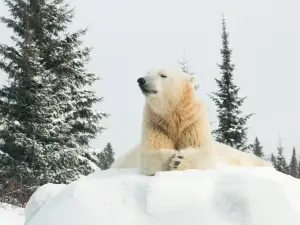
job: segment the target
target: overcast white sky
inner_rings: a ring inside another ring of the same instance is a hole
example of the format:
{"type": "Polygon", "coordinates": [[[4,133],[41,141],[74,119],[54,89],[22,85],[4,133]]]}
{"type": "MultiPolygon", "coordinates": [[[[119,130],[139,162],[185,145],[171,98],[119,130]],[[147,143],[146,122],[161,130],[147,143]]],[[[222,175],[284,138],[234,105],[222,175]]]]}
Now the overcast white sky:
{"type": "MultiPolygon", "coordinates": [[[[219,69],[216,64],[221,61],[220,55],[221,39],[221,20],[222,12],[226,16],[230,45],[233,50],[233,62],[237,65],[234,74],[236,84],[241,87],[240,96],[248,96],[243,108],[246,113],[256,113],[249,122],[249,141],[253,141],[257,135],[267,153],[276,151],[277,142],[280,134],[284,146],[286,155],[290,156],[293,145],[300,152],[299,126],[300,122],[300,90],[299,86],[300,80],[299,54],[300,50],[300,16],[299,12],[300,4],[299,0],[254,0],[250,1],[230,0],[150,0],[144,1],[132,0],[70,0],[71,4],[76,7],[76,14],[73,24],[73,28],[81,28],[88,27],[89,31],[84,39],[86,45],[93,47],[92,60],[88,66],[89,70],[101,76],[102,80],[93,85],[98,95],[104,97],[104,102],[98,105],[97,108],[111,114],[103,123],[108,129],[97,139],[92,142],[93,147],[102,149],[109,140],[118,155],[124,153],[139,142],[141,130],[142,113],[144,98],[140,92],[136,81],[139,76],[143,76],[148,69],[154,67],[179,67],[176,60],[181,58],[184,53],[191,62],[190,67],[192,71],[196,73],[200,86],[197,93],[208,104],[210,121],[216,121],[215,107],[212,101],[208,98],[207,94],[216,90],[214,77],[220,76],[219,69]]],[[[1,42],[9,42],[10,32],[0,23],[1,42]]],[[[8,15],[7,9],[1,0],[0,7],[0,15],[8,15]]],[[[7,78],[1,71],[1,83],[7,78]]]]}

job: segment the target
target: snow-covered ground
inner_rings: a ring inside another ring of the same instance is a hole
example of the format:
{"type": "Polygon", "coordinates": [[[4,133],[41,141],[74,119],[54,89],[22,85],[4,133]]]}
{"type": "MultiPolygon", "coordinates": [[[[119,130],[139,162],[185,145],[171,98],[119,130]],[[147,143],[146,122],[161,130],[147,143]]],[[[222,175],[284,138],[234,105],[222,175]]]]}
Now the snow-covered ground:
{"type": "Polygon", "coordinates": [[[12,206],[4,203],[0,203],[0,225],[23,225],[24,223],[24,210],[23,208],[15,207],[12,206]]]}
{"type": "Polygon", "coordinates": [[[278,172],[271,168],[254,167],[235,168],[229,167],[205,171],[194,170],[171,172],[161,172],[154,176],[148,177],[140,175],[137,170],[131,169],[98,171],[66,186],[60,186],[52,185],[39,190],[31,199],[26,209],[26,225],[142,225],[260,225],[300,225],[300,180],[291,177],[278,172]]]}

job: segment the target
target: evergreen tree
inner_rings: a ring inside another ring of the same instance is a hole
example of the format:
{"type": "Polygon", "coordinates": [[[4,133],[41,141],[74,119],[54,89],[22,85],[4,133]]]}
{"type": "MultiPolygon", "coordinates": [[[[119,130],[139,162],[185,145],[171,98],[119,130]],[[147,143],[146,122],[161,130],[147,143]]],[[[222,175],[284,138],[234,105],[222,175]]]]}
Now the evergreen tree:
{"type": "Polygon", "coordinates": [[[1,119],[0,136],[4,143],[0,150],[6,154],[6,161],[11,163],[2,163],[0,158],[0,171],[2,165],[7,165],[3,173],[10,174],[9,168],[19,173],[23,180],[25,171],[37,180],[35,183],[27,181],[28,185],[39,185],[50,182],[55,183],[68,183],[93,171],[89,158],[89,141],[104,129],[99,124],[101,119],[109,115],[93,110],[92,106],[103,99],[98,97],[89,88],[98,78],[92,73],[86,72],[85,65],[89,62],[90,48],[82,47],[81,37],[85,34],[87,30],[80,30],[74,33],[69,33],[67,29],[73,18],[73,12],[63,0],[4,0],[11,14],[9,18],[1,17],[1,21],[14,31],[12,39],[15,45],[0,44],[0,67],[8,76],[8,82],[0,89],[0,113],[1,119]]]}
{"type": "MultiPolygon", "coordinates": [[[[186,59],[184,55],[183,57],[180,61],[179,59],[178,62],[180,65],[181,71],[188,74],[192,76],[195,76],[195,73],[191,72],[190,71],[188,64],[189,63],[186,59]]],[[[198,83],[197,85],[194,86],[196,87],[194,87],[196,91],[199,87],[198,83]]]]}
{"type": "Polygon", "coordinates": [[[283,173],[288,174],[288,168],[285,157],[284,158],[283,151],[284,149],[282,145],[281,141],[280,139],[278,145],[277,149],[278,151],[276,159],[276,170],[283,173]]]}
{"type": "Polygon", "coordinates": [[[222,64],[218,65],[221,70],[222,77],[219,79],[215,78],[218,88],[218,92],[213,92],[210,97],[215,103],[217,107],[218,119],[218,127],[212,132],[216,137],[216,141],[227,144],[242,151],[248,150],[252,146],[246,145],[247,139],[247,133],[248,127],[246,127],[247,120],[253,115],[251,114],[244,116],[243,117],[242,112],[240,109],[245,99],[238,96],[239,89],[233,82],[233,78],[234,64],[231,63],[231,57],[232,51],[229,47],[228,38],[228,33],[226,30],[226,23],[223,17],[222,26],[222,42],[223,46],[221,50],[222,60],[222,64]]]}
{"type": "Polygon", "coordinates": [[[271,161],[273,165],[274,168],[278,167],[276,165],[276,158],[272,152],[271,155],[271,161]]]}
{"type": "Polygon", "coordinates": [[[109,169],[111,165],[114,161],[114,153],[112,147],[110,143],[109,142],[101,153],[100,151],[100,157],[99,159],[100,163],[99,167],[103,170],[109,169]]]}
{"type": "Polygon", "coordinates": [[[295,146],[293,149],[293,152],[289,167],[289,172],[290,172],[289,174],[294,177],[297,178],[298,176],[298,164],[297,160],[295,146]]]}
{"type": "Polygon", "coordinates": [[[261,146],[259,141],[257,137],[256,136],[255,141],[253,145],[253,154],[261,158],[265,157],[264,156],[263,149],[262,151],[262,146],[261,146]]]}
{"type": "Polygon", "coordinates": [[[300,178],[300,157],[298,160],[298,178],[300,178]]]}

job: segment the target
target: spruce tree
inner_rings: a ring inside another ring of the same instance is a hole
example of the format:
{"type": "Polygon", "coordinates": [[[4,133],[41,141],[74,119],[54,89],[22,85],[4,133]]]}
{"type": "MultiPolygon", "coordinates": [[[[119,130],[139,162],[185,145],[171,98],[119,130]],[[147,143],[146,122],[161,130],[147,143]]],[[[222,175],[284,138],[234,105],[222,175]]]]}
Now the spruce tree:
{"type": "Polygon", "coordinates": [[[300,180],[300,157],[298,160],[298,177],[300,180]]]}
{"type": "Polygon", "coordinates": [[[262,151],[262,146],[261,146],[259,141],[257,137],[256,136],[253,146],[253,154],[261,158],[265,157],[264,156],[263,149],[262,151]]]}
{"type": "Polygon", "coordinates": [[[215,135],[217,141],[227,144],[242,151],[245,151],[249,149],[251,145],[247,145],[247,132],[248,128],[246,125],[248,119],[253,115],[251,114],[243,116],[240,108],[244,102],[245,98],[238,97],[238,94],[240,89],[234,84],[233,79],[234,64],[231,63],[231,57],[232,51],[229,47],[228,37],[229,35],[226,29],[226,22],[223,16],[222,27],[222,42],[223,46],[221,50],[222,60],[222,64],[218,65],[221,71],[222,75],[220,79],[215,78],[218,87],[218,91],[212,93],[211,98],[215,103],[217,107],[218,127],[213,131],[214,137],[215,135]]]}
{"type": "Polygon", "coordinates": [[[284,158],[283,151],[284,149],[282,145],[281,141],[280,139],[278,145],[277,150],[278,152],[276,158],[276,170],[283,173],[288,174],[288,168],[285,157],[284,158]]]}
{"type": "Polygon", "coordinates": [[[99,164],[100,169],[104,170],[109,169],[111,165],[114,161],[114,153],[112,147],[110,143],[109,142],[101,153],[100,151],[100,166],[99,164]]]}
{"type": "Polygon", "coordinates": [[[273,165],[274,168],[276,168],[276,158],[272,152],[271,155],[271,161],[273,165]]]}
{"type": "Polygon", "coordinates": [[[298,176],[298,164],[297,160],[295,147],[293,147],[293,151],[292,156],[289,167],[289,174],[294,177],[297,178],[298,176]]]}
{"type": "MultiPolygon", "coordinates": [[[[28,185],[39,185],[50,182],[55,183],[68,183],[92,172],[93,168],[88,156],[94,154],[89,151],[89,141],[104,129],[99,124],[101,119],[109,115],[98,112],[91,107],[103,99],[96,96],[94,91],[90,91],[90,86],[98,79],[95,74],[86,71],[85,66],[89,62],[90,48],[82,46],[81,38],[87,30],[80,30],[71,34],[67,30],[73,18],[73,10],[62,0],[4,0],[11,14],[9,18],[1,17],[1,21],[14,32],[13,38],[14,45],[0,44],[0,67],[8,76],[8,82],[0,89],[0,116],[1,120],[0,137],[4,143],[0,149],[7,156],[5,160],[7,165],[11,165],[11,170],[29,174],[36,179],[36,182],[27,181],[28,185]]],[[[6,175],[11,173],[6,166],[6,175]]],[[[17,176],[24,178],[24,174],[17,176]]],[[[0,162],[0,167],[5,164],[0,162]]]]}
{"type": "MultiPolygon", "coordinates": [[[[32,38],[33,32],[31,28],[30,19],[33,16],[29,9],[30,5],[22,1],[5,1],[14,15],[14,19],[5,18],[1,17],[1,21],[7,24],[7,26],[18,31],[12,39],[16,45],[12,46],[0,44],[0,69],[7,73],[9,80],[0,90],[0,110],[2,121],[2,125],[0,128],[0,135],[3,142],[1,146],[1,151],[5,153],[0,159],[1,181],[4,186],[2,191],[7,190],[11,187],[13,183],[22,183],[23,188],[22,192],[29,195],[41,183],[39,179],[40,173],[35,173],[39,168],[39,158],[43,148],[42,143],[38,140],[37,136],[41,130],[36,126],[42,119],[40,116],[43,111],[40,107],[45,101],[47,95],[41,86],[41,81],[49,75],[39,60],[40,51],[37,46],[36,41],[32,38]]],[[[22,196],[10,196],[7,193],[10,203],[21,200],[22,196]]],[[[9,193],[15,192],[15,190],[9,190],[9,193]]]]}

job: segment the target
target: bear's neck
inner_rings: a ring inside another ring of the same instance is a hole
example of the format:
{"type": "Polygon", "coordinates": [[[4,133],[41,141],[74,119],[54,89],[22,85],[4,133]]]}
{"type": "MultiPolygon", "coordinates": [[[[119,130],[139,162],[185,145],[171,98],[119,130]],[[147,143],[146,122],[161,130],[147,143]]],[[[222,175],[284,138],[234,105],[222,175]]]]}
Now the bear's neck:
{"type": "Polygon", "coordinates": [[[192,89],[188,89],[184,94],[178,103],[174,107],[167,111],[162,115],[156,113],[152,110],[150,106],[148,106],[148,112],[151,114],[146,117],[150,118],[151,126],[159,129],[163,131],[171,138],[176,138],[181,135],[181,134],[185,129],[193,124],[199,120],[199,116],[200,106],[199,102],[194,93],[192,89]]]}

